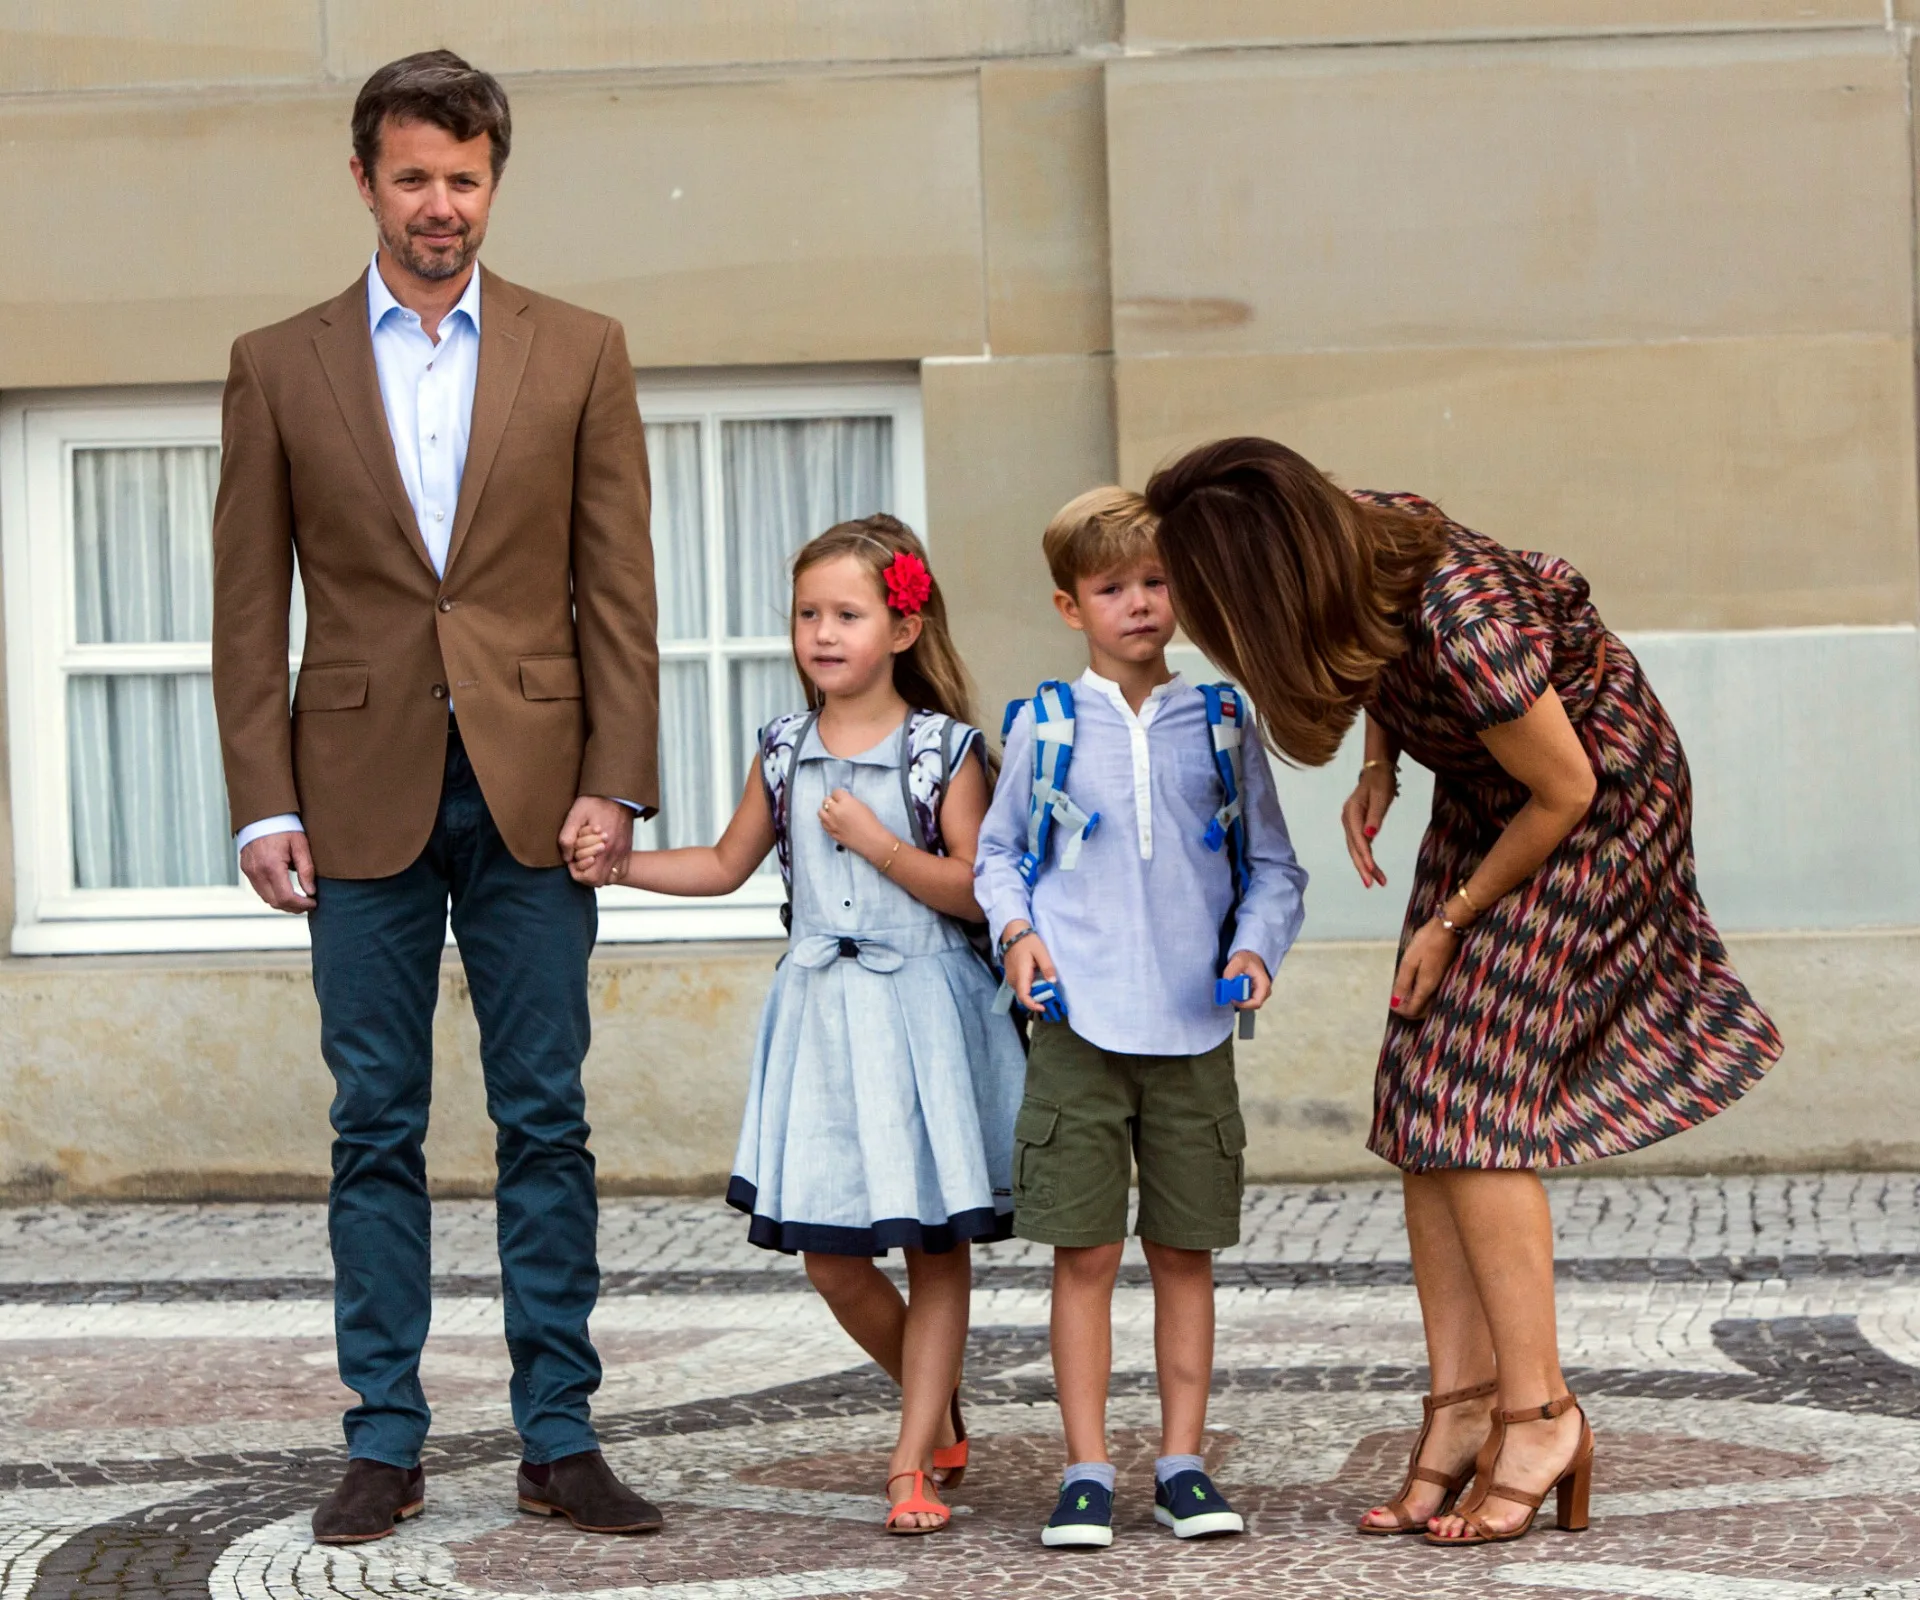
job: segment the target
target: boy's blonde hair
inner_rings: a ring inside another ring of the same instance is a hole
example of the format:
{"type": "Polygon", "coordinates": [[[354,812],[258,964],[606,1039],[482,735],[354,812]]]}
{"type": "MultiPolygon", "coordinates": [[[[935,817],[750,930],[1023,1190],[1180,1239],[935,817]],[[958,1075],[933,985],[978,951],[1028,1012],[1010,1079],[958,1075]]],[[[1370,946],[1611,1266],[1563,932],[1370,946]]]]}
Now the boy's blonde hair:
{"type": "Polygon", "coordinates": [[[1158,519],[1141,494],[1116,486],[1104,486],[1084,492],[1069,502],[1052,518],[1043,536],[1043,550],[1056,588],[1073,595],[1080,578],[1133,564],[1154,553],[1158,519]]]}

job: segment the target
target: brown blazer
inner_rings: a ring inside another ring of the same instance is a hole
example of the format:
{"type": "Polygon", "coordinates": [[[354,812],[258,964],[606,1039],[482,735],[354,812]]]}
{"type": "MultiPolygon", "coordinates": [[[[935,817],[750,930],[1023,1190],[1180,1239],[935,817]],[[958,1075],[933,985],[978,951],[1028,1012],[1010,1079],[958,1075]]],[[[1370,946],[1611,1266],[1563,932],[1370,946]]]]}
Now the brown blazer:
{"type": "Polygon", "coordinates": [[[481,334],[470,441],[443,580],[435,577],[397,466],[375,370],[364,276],[334,300],[236,340],[224,395],[222,471],[214,518],[213,685],[234,829],[284,812],[300,812],[320,876],[372,879],[405,870],[425,848],[438,814],[451,694],[480,787],[509,850],[526,866],[559,865],[558,832],[575,797],[586,793],[657,806],[658,660],[645,443],[623,331],[617,322],[512,285],[482,268],[481,334]],[[289,714],[288,611],[296,554],[307,603],[307,633],[289,714]]]}

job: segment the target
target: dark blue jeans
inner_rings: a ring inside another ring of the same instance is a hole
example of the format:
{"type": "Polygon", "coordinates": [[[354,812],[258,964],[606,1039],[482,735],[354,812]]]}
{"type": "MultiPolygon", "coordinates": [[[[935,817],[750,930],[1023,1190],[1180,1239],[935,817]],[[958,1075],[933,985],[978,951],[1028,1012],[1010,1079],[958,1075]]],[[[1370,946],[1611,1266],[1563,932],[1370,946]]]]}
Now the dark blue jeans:
{"type": "Polygon", "coordinates": [[[417,1369],[430,1318],[430,1208],[423,1151],[431,1097],[432,1029],[449,910],[478,1021],[487,1104],[497,1130],[497,1222],[514,1419],[528,1460],[540,1463],[597,1446],[588,1411],[602,1371],[587,1328],[598,1290],[596,1193],[580,1071],[588,1046],[587,962],[597,928],[595,897],[560,868],[531,869],[514,860],[495,827],[456,730],[451,730],[440,809],[427,849],[405,872],[376,880],[318,879],[310,922],[323,1054],[335,1080],[329,1226],[335,1272],[336,1336],[340,1377],[361,1399],[343,1419],[350,1455],[408,1468],[417,1464],[430,1419],[417,1369]]]}

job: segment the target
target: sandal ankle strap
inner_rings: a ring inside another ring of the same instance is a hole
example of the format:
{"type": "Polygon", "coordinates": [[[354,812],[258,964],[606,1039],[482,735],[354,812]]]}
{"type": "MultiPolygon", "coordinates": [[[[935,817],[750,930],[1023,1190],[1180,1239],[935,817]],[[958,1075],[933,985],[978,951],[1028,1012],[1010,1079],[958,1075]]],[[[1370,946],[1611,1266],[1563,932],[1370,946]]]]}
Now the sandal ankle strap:
{"type": "Polygon", "coordinates": [[[1577,1398],[1569,1391],[1557,1399],[1539,1406],[1497,1411],[1496,1416],[1503,1426],[1538,1420],[1553,1420],[1578,1406],[1577,1398]]]}
{"type": "Polygon", "coordinates": [[[1442,1394],[1423,1396],[1423,1405],[1428,1415],[1438,1410],[1495,1394],[1499,1388],[1496,1380],[1482,1384],[1450,1391],[1442,1394]]]}

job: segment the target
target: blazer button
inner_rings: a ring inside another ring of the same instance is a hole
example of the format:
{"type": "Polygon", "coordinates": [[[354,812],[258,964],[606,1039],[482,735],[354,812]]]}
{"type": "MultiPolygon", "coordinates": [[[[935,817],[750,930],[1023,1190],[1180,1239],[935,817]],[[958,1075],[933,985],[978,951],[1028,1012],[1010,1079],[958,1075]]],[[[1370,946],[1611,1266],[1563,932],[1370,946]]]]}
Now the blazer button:
{"type": "Polygon", "coordinates": [[[442,684],[437,683],[432,686],[431,694],[437,700],[442,700],[446,698],[448,692],[446,686],[442,684]]]}
{"type": "Polygon", "coordinates": [[[443,613],[447,613],[454,609],[454,602],[449,598],[441,598],[438,603],[438,610],[443,613]]]}

